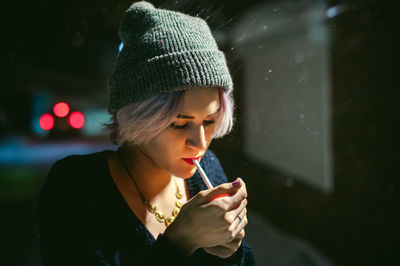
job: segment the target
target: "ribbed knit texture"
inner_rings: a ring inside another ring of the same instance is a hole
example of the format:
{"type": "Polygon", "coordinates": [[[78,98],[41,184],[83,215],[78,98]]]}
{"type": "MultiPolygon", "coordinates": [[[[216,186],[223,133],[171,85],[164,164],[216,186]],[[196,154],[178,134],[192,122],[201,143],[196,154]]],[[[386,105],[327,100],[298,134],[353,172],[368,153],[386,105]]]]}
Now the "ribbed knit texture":
{"type": "Polygon", "coordinates": [[[232,81],[224,54],[219,49],[206,22],[200,18],[173,11],[155,8],[151,3],[143,1],[134,3],[127,11],[122,21],[119,34],[124,46],[117,59],[113,73],[110,80],[108,111],[112,114],[126,105],[165,93],[197,87],[208,86],[223,87],[227,92],[233,89],[232,81]]]}

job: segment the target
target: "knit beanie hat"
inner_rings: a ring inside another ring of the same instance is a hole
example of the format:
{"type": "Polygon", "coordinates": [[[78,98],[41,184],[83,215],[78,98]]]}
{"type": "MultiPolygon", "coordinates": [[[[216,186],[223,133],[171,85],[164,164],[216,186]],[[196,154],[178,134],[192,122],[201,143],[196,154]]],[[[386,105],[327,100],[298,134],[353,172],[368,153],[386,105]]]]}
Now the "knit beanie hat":
{"type": "Polygon", "coordinates": [[[121,24],[119,34],[123,42],[123,48],[117,58],[114,70],[110,80],[108,111],[113,114],[128,104],[144,100],[150,97],[181,90],[204,86],[221,87],[228,92],[233,89],[232,80],[226,63],[225,56],[219,49],[206,22],[202,19],[177,12],[156,8],[150,3],[143,1],[132,4],[126,12],[121,24]]]}

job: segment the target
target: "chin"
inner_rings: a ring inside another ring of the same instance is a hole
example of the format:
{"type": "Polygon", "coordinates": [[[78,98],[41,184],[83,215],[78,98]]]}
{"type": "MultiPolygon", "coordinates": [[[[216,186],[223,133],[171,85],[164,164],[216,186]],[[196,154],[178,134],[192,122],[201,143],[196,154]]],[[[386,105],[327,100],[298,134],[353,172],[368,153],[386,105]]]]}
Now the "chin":
{"type": "Polygon", "coordinates": [[[185,179],[187,179],[191,177],[195,174],[196,170],[196,169],[194,166],[193,168],[188,170],[180,169],[176,171],[172,172],[171,172],[174,176],[179,177],[185,179]]]}

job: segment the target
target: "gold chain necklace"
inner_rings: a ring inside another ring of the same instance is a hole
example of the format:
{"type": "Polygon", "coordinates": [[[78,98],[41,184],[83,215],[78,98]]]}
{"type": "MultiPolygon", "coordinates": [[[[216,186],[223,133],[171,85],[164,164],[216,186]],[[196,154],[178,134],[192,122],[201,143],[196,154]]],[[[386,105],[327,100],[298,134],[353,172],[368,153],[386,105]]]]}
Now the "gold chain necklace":
{"type": "Polygon", "coordinates": [[[176,186],[177,191],[175,195],[176,197],[175,207],[173,211],[172,212],[172,216],[166,217],[162,211],[157,210],[157,208],[155,204],[151,204],[149,200],[145,198],[139,188],[124,160],[118,149],[117,153],[120,160],[122,164],[129,176],[133,182],[140,196],[143,203],[147,208],[149,212],[155,215],[157,221],[163,223],[168,227],[175,219],[180,211],[180,210],[183,205],[183,199],[182,201],[183,194],[177,183],[175,179],[174,178],[174,182],[176,186]]]}

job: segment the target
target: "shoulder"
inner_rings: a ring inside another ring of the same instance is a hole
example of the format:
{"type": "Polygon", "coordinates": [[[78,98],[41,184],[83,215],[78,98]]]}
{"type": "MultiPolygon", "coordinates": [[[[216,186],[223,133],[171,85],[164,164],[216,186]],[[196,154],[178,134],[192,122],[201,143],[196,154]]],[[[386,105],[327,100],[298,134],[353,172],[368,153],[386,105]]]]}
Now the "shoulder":
{"type": "Polygon", "coordinates": [[[103,165],[106,161],[106,157],[109,150],[104,151],[98,152],[90,154],[80,155],[71,155],[59,160],[53,164],[50,170],[49,176],[55,172],[61,174],[68,172],[73,172],[75,177],[86,173],[87,172],[91,172],[101,170],[103,165]]]}
{"type": "Polygon", "coordinates": [[[106,151],[99,152],[85,155],[71,155],[59,160],[53,164],[48,174],[42,189],[41,194],[45,194],[47,195],[59,193],[70,193],[72,194],[82,192],[91,184],[94,178],[98,178],[103,175],[107,174],[106,151]]]}
{"type": "Polygon", "coordinates": [[[72,167],[87,166],[95,165],[104,159],[108,151],[109,150],[105,150],[103,151],[90,154],[80,155],[71,155],[57,161],[53,164],[52,169],[55,168],[59,169],[60,168],[67,169],[72,167]]]}
{"type": "Polygon", "coordinates": [[[43,225],[47,221],[52,221],[55,219],[72,221],[77,217],[88,217],[91,209],[99,198],[99,195],[104,195],[103,191],[107,191],[108,180],[107,177],[109,173],[106,157],[107,151],[84,155],[72,155],[59,160],[53,164],[41,189],[38,202],[39,219],[43,225]]]}

